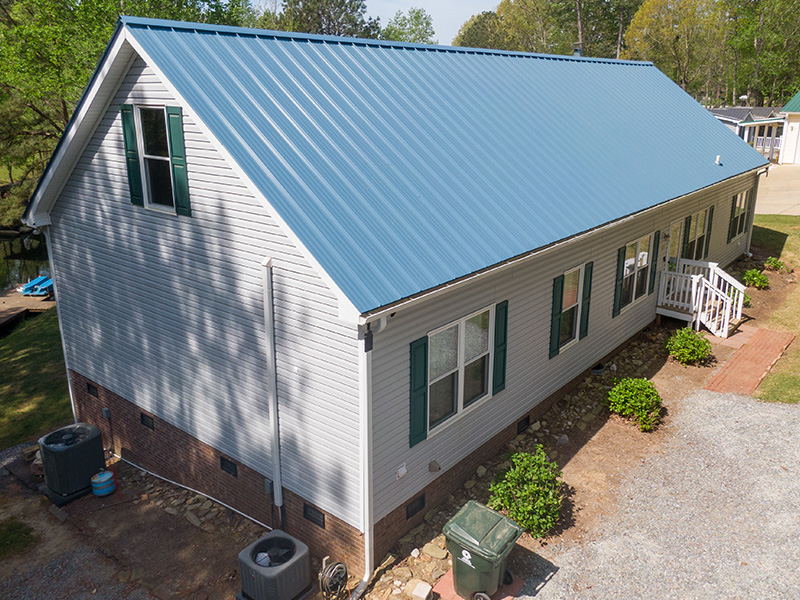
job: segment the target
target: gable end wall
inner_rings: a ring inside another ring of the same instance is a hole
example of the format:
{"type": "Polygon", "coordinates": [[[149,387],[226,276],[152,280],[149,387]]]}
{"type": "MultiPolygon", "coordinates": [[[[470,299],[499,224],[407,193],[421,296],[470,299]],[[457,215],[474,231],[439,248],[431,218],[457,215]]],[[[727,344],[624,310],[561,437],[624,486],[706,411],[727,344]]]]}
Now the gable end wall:
{"type": "Polygon", "coordinates": [[[283,486],[354,526],[360,527],[357,325],[339,320],[337,299],[259,201],[233,171],[184,108],[184,129],[193,217],[176,217],[130,204],[119,110],[120,103],[161,105],[178,103],[152,70],[137,57],[64,188],[52,212],[51,243],[56,272],[66,350],[71,369],[262,474],[272,477],[261,262],[266,256],[274,258],[274,291],[283,486]]]}

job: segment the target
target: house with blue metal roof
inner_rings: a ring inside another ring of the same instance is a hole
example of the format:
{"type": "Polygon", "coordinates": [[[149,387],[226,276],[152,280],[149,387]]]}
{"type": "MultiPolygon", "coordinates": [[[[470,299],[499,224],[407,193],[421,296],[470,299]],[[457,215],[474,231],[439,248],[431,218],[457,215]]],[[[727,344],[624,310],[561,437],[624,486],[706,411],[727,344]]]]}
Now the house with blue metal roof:
{"type": "Polygon", "coordinates": [[[761,156],[649,63],[349,39],[124,17],[121,21],[27,209],[25,219],[47,235],[75,417],[98,425],[120,457],[213,497],[268,526],[282,528],[308,542],[313,552],[343,559],[369,577],[377,559],[503,443],[546,408],[565,386],[664,313],[726,335],[741,315],[740,290],[718,269],[748,251],[761,156]]]}

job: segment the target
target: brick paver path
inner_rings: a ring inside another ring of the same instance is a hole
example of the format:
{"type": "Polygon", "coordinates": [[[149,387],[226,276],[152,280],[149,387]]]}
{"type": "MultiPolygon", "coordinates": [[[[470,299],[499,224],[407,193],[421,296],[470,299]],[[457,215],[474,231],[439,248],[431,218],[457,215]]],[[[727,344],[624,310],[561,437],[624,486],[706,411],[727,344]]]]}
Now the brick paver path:
{"type": "Polygon", "coordinates": [[[751,395],[794,338],[792,334],[772,331],[767,329],[758,329],[750,340],[741,347],[727,363],[716,374],[709,382],[705,389],[712,391],[724,393],[730,392],[751,395]]]}

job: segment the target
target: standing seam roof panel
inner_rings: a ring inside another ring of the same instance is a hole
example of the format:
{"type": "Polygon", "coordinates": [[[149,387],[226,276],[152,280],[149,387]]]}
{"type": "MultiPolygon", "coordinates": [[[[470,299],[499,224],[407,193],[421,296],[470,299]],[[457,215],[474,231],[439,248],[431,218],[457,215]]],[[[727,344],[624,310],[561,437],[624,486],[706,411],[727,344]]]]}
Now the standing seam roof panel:
{"type": "Polygon", "coordinates": [[[649,63],[503,53],[301,35],[128,18],[122,20],[146,52],[350,300],[362,313],[767,164],[762,158],[649,63]]]}

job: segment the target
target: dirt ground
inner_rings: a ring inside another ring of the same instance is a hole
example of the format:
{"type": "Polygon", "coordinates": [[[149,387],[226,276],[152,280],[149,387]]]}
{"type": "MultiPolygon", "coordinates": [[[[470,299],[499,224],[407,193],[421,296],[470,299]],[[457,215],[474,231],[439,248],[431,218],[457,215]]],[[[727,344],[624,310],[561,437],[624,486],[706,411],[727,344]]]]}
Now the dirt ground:
{"type": "MultiPolygon", "coordinates": [[[[87,589],[95,591],[86,598],[165,598],[230,599],[240,590],[237,553],[265,531],[233,512],[191,492],[174,487],[121,463],[119,467],[120,494],[103,499],[89,496],[64,507],[68,517],[63,524],[48,511],[50,505],[43,497],[24,489],[9,476],[0,477],[0,519],[14,514],[33,527],[42,540],[33,550],[0,563],[0,598],[82,598],[87,589]],[[27,593],[32,581],[45,581],[42,594],[27,593]],[[77,561],[72,573],[58,573],[53,564],[71,564],[77,561]],[[47,591],[46,582],[56,576],[61,594],[47,591]],[[92,579],[86,579],[79,565],[91,564],[92,579]]],[[[680,399],[703,387],[735,350],[712,341],[716,362],[700,367],[684,367],[667,359],[664,343],[678,322],[665,322],[661,327],[649,328],[610,361],[604,374],[588,377],[548,411],[538,424],[503,448],[469,487],[455,491],[447,502],[431,510],[422,526],[398,543],[384,573],[378,576],[368,592],[368,598],[387,600],[412,576],[437,579],[447,567],[447,559],[434,560],[424,553],[411,554],[429,542],[441,545],[441,525],[470,497],[486,502],[490,479],[502,466],[509,451],[530,449],[540,442],[561,467],[568,492],[561,524],[551,536],[540,541],[524,534],[512,555],[510,567],[524,578],[546,579],[554,568],[547,559],[549,546],[582,544],[590,540],[599,523],[616,511],[616,494],[620,480],[632,468],[662,450],[680,399]],[[617,376],[649,377],[662,395],[665,407],[662,424],[654,433],[643,433],[631,422],[609,414],[601,403],[617,376]]],[[[749,320],[758,322],[781,304],[795,279],[794,274],[768,273],[773,287],[768,291],[747,290],[753,298],[753,307],[744,311],[749,320]]],[[[756,249],[755,257],[728,270],[734,272],[758,264],[763,258],[756,249]]]]}

